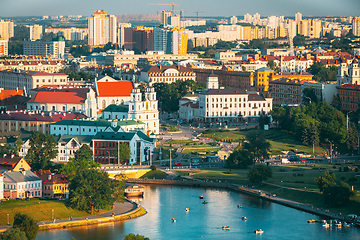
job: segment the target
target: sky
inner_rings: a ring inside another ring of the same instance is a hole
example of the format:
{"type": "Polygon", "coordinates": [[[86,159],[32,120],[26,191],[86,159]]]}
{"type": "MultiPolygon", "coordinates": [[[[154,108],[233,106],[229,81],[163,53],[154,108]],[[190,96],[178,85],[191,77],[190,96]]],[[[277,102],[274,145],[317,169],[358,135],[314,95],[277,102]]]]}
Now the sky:
{"type": "MultiPolygon", "coordinates": [[[[175,4],[180,4],[180,7],[175,6],[175,10],[185,10],[184,16],[196,16],[196,11],[199,11],[199,16],[241,16],[247,13],[253,14],[258,13],[262,16],[277,15],[294,16],[296,12],[300,12],[305,16],[360,16],[360,0],[178,0],[174,0],[175,4]]],[[[162,0],[97,0],[0,0],[1,4],[0,13],[0,17],[31,16],[41,16],[46,15],[50,16],[61,15],[65,16],[70,15],[75,15],[90,16],[95,10],[100,9],[114,15],[125,14],[156,14],[158,10],[171,10],[171,6],[157,5],[149,5],[152,4],[169,4],[174,1],[162,0]]]]}

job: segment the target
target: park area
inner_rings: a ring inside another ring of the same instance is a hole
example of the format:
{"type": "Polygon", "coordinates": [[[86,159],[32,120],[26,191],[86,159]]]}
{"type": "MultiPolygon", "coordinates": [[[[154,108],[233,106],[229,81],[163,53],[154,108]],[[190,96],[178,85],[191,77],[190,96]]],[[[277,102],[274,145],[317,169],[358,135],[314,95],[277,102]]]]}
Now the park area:
{"type": "MultiPolygon", "coordinates": [[[[90,216],[89,212],[77,210],[67,206],[68,201],[60,200],[42,200],[37,198],[35,199],[19,199],[15,200],[3,201],[0,208],[0,227],[8,224],[8,219],[11,224],[14,219],[15,213],[27,214],[36,221],[47,221],[56,218],[57,220],[62,219],[69,219],[69,217],[73,217],[73,218],[85,216],[90,216]]],[[[110,208],[105,210],[100,210],[99,214],[112,210],[110,208]]]]}
{"type": "MultiPolygon", "coordinates": [[[[279,155],[283,151],[291,151],[299,153],[307,154],[311,155],[313,151],[312,146],[305,146],[301,141],[296,139],[293,135],[281,130],[275,129],[270,129],[270,130],[262,132],[271,145],[270,150],[270,155],[279,155]]],[[[244,140],[248,134],[259,130],[211,130],[211,129],[204,132],[201,136],[211,138],[217,141],[230,142],[240,142],[244,140]]],[[[315,148],[315,155],[322,155],[326,154],[327,150],[319,146],[315,148]]]]}
{"type": "Polygon", "coordinates": [[[355,167],[360,167],[360,164],[309,164],[307,165],[303,164],[301,165],[290,165],[272,166],[273,173],[273,177],[260,184],[251,184],[247,178],[248,170],[244,169],[227,169],[223,168],[213,169],[198,169],[182,171],[175,171],[180,177],[187,176],[200,180],[218,182],[227,182],[252,187],[275,194],[280,197],[312,205],[326,209],[330,209],[328,205],[324,204],[324,200],[322,195],[319,191],[318,187],[315,182],[316,178],[323,175],[325,171],[335,172],[337,184],[341,181],[348,183],[355,191],[355,195],[347,206],[338,208],[330,207],[331,210],[345,214],[355,214],[360,215],[360,181],[355,178],[356,172],[354,171],[355,167]],[[349,170],[344,171],[344,167],[349,170]]]}

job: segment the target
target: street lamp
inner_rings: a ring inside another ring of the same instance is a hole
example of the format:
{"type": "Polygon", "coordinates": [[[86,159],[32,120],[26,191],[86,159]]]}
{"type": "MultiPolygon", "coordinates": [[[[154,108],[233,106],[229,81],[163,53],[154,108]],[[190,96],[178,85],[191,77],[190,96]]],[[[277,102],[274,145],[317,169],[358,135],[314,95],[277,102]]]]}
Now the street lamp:
{"type": "Polygon", "coordinates": [[[349,126],[349,115],[348,117],[349,113],[353,112],[354,111],[349,111],[348,113],[347,111],[346,117],[347,115],[346,124],[346,130],[348,130],[349,126]]]}
{"type": "Polygon", "coordinates": [[[9,214],[7,214],[7,224],[10,225],[9,218],[9,214]]]}
{"type": "Polygon", "coordinates": [[[52,219],[54,219],[54,209],[52,209],[52,219]]]}

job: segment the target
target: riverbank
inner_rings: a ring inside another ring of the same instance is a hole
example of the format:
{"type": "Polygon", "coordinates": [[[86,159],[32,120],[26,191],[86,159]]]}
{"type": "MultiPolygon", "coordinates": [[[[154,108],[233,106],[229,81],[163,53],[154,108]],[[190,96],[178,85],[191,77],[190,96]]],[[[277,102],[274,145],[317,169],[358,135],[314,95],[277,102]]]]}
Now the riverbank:
{"type": "MultiPolygon", "coordinates": [[[[184,186],[194,187],[215,188],[220,188],[232,190],[238,192],[262,199],[280,204],[289,207],[310,213],[331,219],[338,219],[343,221],[352,222],[344,216],[339,213],[334,212],[314,206],[274,196],[271,194],[261,190],[244,187],[236,184],[216,182],[209,182],[197,180],[191,181],[165,180],[167,179],[159,180],[161,179],[128,179],[127,181],[128,183],[147,184],[167,185],[184,186]]],[[[358,228],[360,224],[354,222],[358,228]]]]}
{"type": "MultiPolygon", "coordinates": [[[[82,226],[94,225],[102,223],[111,222],[115,222],[135,218],[143,215],[148,212],[138,204],[129,200],[126,200],[125,203],[115,203],[113,210],[102,214],[83,217],[73,218],[69,217],[69,219],[56,219],[53,221],[41,221],[37,223],[39,226],[39,230],[60,229],[82,226]]],[[[3,232],[12,227],[11,225],[7,226],[0,226],[0,232],[3,232]]]]}

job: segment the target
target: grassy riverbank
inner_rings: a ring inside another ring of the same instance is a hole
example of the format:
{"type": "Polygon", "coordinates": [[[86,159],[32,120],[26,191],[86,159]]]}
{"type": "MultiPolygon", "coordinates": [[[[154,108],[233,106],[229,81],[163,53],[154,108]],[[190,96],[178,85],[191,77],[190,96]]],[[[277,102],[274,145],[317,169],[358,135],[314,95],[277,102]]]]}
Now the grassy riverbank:
{"type": "Polygon", "coordinates": [[[315,182],[315,178],[323,174],[325,170],[335,171],[336,177],[337,182],[343,181],[354,187],[356,195],[352,198],[350,203],[346,206],[341,208],[331,208],[331,210],[345,214],[353,213],[354,214],[360,215],[360,181],[352,182],[348,180],[355,176],[355,172],[340,172],[339,167],[344,167],[340,165],[320,164],[310,166],[300,165],[285,165],[272,167],[273,171],[273,177],[266,182],[262,184],[255,185],[250,183],[247,178],[248,170],[233,169],[231,170],[222,168],[216,169],[207,169],[187,171],[176,171],[177,174],[182,175],[190,175],[194,178],[206,181],[235,183],[240,185],[253,187],[259,189],[275,194],[280,197],[308,204],[327,209],[329,209],[328,205],[324,203],[322,194],[318,190],[317,186],[315,182]]]}
{"type": "MultiPolygon", "coordinates": [[[[52,220],[52,217],[59,219],[68,219],[71,215],[73,218],[91,215],[85,211],[81,211],[71,208],[66,205],[67,201],[49,200],[41,200],[37,199],[21,200],[16,200],[4,201],[0,208],[0,226],[7,225],[7,214],[9,214],[9,221],[12,226],[15,214],[19,212],[30,216],[36,221],[45,221],[52,220]]],[[[98,213],[108,212],[110,209],[102,210],[98,213]]]]}

